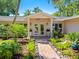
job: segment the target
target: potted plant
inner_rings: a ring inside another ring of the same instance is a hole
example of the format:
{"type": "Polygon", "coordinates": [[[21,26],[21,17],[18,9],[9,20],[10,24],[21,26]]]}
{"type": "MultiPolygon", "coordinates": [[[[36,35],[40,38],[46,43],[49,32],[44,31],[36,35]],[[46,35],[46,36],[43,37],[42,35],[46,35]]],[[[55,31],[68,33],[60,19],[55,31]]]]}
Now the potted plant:
{"type": "Polygon", "coordinates": [[[71,46],[73,50],[79,50],[79,42],[78,44],[79,38],[79,33],[77,32],[72,32],[74,33],[69,33],[68,36],[68,40],[69,38],[72,42],[72,45],[71,46]]]}
{"type": "Polygon", "coordinates": [[[50,29],[45,30],[48,32],[50,32],[50,29]]]}
{"type": "Polygon", "coordinates": [[[30,29],[30,32],[32,32],[32,29],[30,29]]]}
{"type": "Polygon", "coordinates": [[[71,49],[78,50],[79,50],[79,42],[78,44],[79,39],[75,39],[77,40],[73,42],[71,47],[73,48],[71,49]]]}

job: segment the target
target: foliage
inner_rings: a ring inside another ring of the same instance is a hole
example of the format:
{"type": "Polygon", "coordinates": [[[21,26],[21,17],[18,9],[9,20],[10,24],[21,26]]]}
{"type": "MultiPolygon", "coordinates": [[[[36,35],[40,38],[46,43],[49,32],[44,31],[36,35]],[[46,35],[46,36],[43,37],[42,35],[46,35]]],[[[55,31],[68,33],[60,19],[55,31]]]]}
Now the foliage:
{"type": "Polygon", "coordinates": [[[79,15],[79,6],[78,8],[79,4],[79,0],[50,0],[50,1],[55,7],[56,9],[57,7],[58,11],[52,15],[59,16],[70,16],[79,15]]]}
{"type": "Polygon", "coordinates": [[[64,50],[70,47],[71,46],[71,42],[67,41],[66,42],[62,42],[56,43],[55,47],[56,45],[56,49],[57,48],[60,50],[64,50]]]}
{"type": "Polygon", "coordinates": [[[24,59],[33,59],[33,56],[30,52],[28,55],[23,58],[24,59]]]}
{"type": "Polygon", "coordinates": [[[65,55],[71,56],[75,53],[71,50],[69,49],[65,50],[64,50],[61,52],[65,55]]]}
{"type": "Polygon", "coordinates": [[[31,39],[28,44],[27,47],[30,53],[34,53],[35,51],[35,43],[33,39],[31,39]]]}
{"type": "Polygon", "coordinates": [[[58,39],[53,38],[49,40],[51,41],[50,42],[54,44],[59,43],[57,42],[62,42],[64,40],[62,38],[58,39]]]}
{"type": "Polygon", "coordinates": [[[79,38],[79,32],[72,32],[74,33],[70,33],[64,36],[66,37],[66,38],[74,42],[75,40],[76,42],[79,38]]]}
{"type": "Polygon", "coordinates": [[[79,59],[79,56],[74,56],[70,59],[79,59]]]}
{"type": "Polygon", "coordinates": [[[58,32],[58,30],[54,30],[54,35],[53,33],[54,38],[60,38],[64,37],[64,34],[62,32],[58,32]]]}
{"type": "Polygon", "coordinates": [[[21,0],[17,0],[17,4],[16,7],[17,5],[15,12],[15,16],[12,23],[13,25],[15,23],[18,13],[20,5],[21,0]]]}
{"type": "Polygon", "coordinates": [[[39,7],[35,7],[33,10],[34,13],[42,12],[41,8],[40,10],[39,7]]]}
{"type": "Polygon", "coordinates": [[[71,42],[67,40],[64,41],[63,39],[56,39],[54,38],[49,41],[54,44],[56,47],[57,48],[60,50],[63,50],[69,48],[71,46],[71,42]]]}
{"type": "Polygon", "coordinates": [[[38,13],[43,11],[38,7],[36,7],[32,10],[29,9],[25,10],[24,15],[24,16],[28,16],[33,14],[31,13],[38,13]]]}
{"type": "Polygon", "coordinates": [[[27,16],[31,15],[31,12],[28,8],[26,11],[25,9],[24,16],[27,16]]]}
{"type": "Polygon", "coordinates": [[[26,59],[36,59],[34,58],[35,56],[35,44],[34,39],[31,39],[27,45],[27,48],[29,52],[27,56],[26,55],[26,59]]]}
{"type": "Polygon", "coordinates": [[[72,40],[72,46],[71,44],[72,49],[77,50],[79,50],[79,42],[78,44],[79,40],[79,32],[72,32],[74,33],[70,33],[66,35],[65,34],[65,38],[70,40],[71,42],[72,40]]]}
{"type": "Polygon", "coordinates": [[[4,25],[0,25],[0,36],[4,38],[5,39],[7,39],[9,34],[8,29],[8,27],[4,25]]]}
{"type": "Polygon", "coordinates": [[[19,0],[7,0],[9,1],[5,0],[0,0],[0,15],[3,16],[8,16],[12,14],[13,15],[15,15],[15,13],[17,2],[19,0]]]}
{"type": "Polygon", "coordinates": [[[12,32],[14,37],[18,38],[19,37],[23,37],[27,36],[27,31],[26,27],[23,26],[25,25],[16,24],[12,24],[10,27],[11,32],[12,32]]]}
{"type": "Polygon", "coordinates": [[[18,54],[21,53],[21,46],[13,40],[4,40],[6,41],[2,41],[0,44],[0,59],[11,59],[11,58],[14,54],[18,54]]]}

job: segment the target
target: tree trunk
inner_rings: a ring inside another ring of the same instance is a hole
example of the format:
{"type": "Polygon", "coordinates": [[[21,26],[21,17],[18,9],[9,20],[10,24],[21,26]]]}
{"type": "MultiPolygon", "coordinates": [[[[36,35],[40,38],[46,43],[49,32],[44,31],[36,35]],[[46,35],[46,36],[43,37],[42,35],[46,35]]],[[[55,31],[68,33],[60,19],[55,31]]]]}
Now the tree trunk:
{"type": "Polygon", "coordinates": [[[18,14],[20,3],[21,0],[18,0],[17,7],[16,8],[14,20],[13,20],[12,24],[14,24],[16,20],[18,14]]]}

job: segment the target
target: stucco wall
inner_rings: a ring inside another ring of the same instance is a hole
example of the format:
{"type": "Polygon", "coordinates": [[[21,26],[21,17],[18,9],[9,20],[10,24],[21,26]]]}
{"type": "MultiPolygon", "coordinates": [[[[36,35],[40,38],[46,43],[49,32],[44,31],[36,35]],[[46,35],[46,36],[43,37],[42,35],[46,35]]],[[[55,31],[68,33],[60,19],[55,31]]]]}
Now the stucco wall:
{"type": "Polygon", "coordinates": [[[67,20],[63,22],[64,24],[64,33],[77,32],[79,32],[79,18],[77,18],[73,19],[67,20]]]}

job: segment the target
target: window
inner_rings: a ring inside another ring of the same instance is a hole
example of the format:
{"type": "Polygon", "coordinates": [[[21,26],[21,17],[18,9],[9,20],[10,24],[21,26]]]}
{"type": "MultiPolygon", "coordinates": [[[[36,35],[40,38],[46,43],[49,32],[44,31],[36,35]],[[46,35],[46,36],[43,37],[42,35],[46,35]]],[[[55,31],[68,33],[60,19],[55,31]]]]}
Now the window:
{"type": "Polygon", "coordinates": [[[62,32],[62,24],[58,23],[54,23],[56,24],[53,24],[53,29],[57,31],[60,30],[58,31],[62,32]]]}

